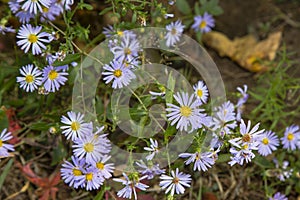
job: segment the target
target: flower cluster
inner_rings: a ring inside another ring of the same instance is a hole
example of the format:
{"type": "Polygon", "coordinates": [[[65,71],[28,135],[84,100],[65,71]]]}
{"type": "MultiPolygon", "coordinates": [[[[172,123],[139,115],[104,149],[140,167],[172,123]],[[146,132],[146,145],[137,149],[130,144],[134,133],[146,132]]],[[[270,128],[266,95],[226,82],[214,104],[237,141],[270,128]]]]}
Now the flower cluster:
{"type": "Polygon", "coordinates": [[[114,163],[106,163],[110,158],[109,153],[111,149],[110,141],[107,139],[106,134],[101,134],[104,128],[105,127],[97,128],[96,132],[93,131],[93,126],[92,122],[88,123],[84,121],[84,115],[80,113],[76,113],[72,111],[67,113],[68,117],[62,115],[61,122],[65,125],[61,126],[62,132],[66,137],[67,139],[71,139],[73,142],[73,151],[72,162],[67,161],[62,165],[61,172],[63,180],[72,187],[77,188],[84,188],[87,190],[99,189],[103,183],[105,179],[108,179],[112,177],[112,173],[114,169],[114,163]]]}

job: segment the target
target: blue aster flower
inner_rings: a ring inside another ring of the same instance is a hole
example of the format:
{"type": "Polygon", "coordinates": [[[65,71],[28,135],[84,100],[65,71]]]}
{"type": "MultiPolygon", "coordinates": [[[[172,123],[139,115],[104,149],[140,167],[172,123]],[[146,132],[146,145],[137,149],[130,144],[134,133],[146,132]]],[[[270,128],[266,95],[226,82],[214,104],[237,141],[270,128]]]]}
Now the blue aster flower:
{"type": "Polygon", "coordinates": [[[97,161],[94,167],[96,167],[98,170],[98,175],[104,177],[102,178],[108,179],[112,177],[112,174],[115,168],[113,163],[106,163],[111,157],[112,156],[105,155],[98,161],[97,161]]]}
{"type": "Polygon", "coordinates": [[[164,169],[160,169],[159,164],[154,164],[150,162],[146,165],[142,160],[140,162],[136,162],[136,163],[141,169],[138,170],[141,174],[147,176],[148,181],[149,180],[154,178],[154,176],[159,175],[165,173],[165,170],[164,169]]]}
{"type": "Polygon", "coordinates": [[[280,193],[281,192],[278,192],[274,194],[274,196],[269,198],[269,200],[288,200],[288,199],[285,195],[280,193]]]}
{"type": "Polygon", "coordinates": [[[7,27],[3,25],[0,24],[0,32],[3,36],[4,35],[7,33],[12,32],[10,33],[15,33],[15,29],[14,29],[11,27],[7,27]]]}
{"type": "Polygon", "coordinates": [[[54,1],[49,7],[49,8],[44,7],[42,12],[41,15],[40,19],[42,22],[47,21],[52,21],[56,19],[56,17],[60,15],[60,7],[56,5],[55,5],[54,1]]]}
{"type": "Polygon", "coordinates": [[[144,150],[151,152],[150,153],[147,157],[146,155],[146,159],[148,160],[152,160],[155,155],[159,152],[158,144],[157,140],[152,140],[154,139],[150,138],[150,147],[144,147],[144,150]]]}
{"type": "Polygon", "coordinates": [[[215,163],[215,159],[214,161],[213,154],[210,152],[205,152],[199,153],[201,152],[197,152],[193,153],[183,153],[179,155],[179,157],[186,158],[188,158],[189,159],[185,161],[185,164],[188,165],[193,162],[194,162],[194,165],[193,170],[196,171],[196,170],[201,171],[207,171],[209,167],[210,169],[215,163]]]}
{"type": "Polygon", "coordinates": [[[200,112],[204,110],[197,107],[200,105],[199,101],[196,101],[194,93],[190,96],[186,93],[183,92],[181,93],[178,92],[177,94],[173,95],[179,106],[173,104],[167,103],[168,108],[165,110],[170,113],[166,115],[172,126],[177,122],[176,129],[187,131],[193,130],[198,128],[202,118],[204,115],[200,112]]]}
{"type": "Polygon", "coordinates": [[[24,50],[25,53],[27,53],[32,46],[32,51],[33,55],[37,55],[42,53],[42,49],[46,49],[46,46],[42,43],[47,43],[51,42],[49,40],[50,34],[45,32],[41,32],[42,28],[41,26],[33,27],[29,24],[25,24],[27,25],[22,25],[22,26],[18,32],[17,37],[20,40],[16,42],[18,46],[21,46],[21,49],[24,50]]]}
{"type": "Polygon", "coordinates": [[[248,95],[247,92],[248,86],[246,85],[245,84],[243,89],[239,87],[237,89],[240,93],[241,97],[239,98],[236,106],[237,108],[237,117],[236,115],[237,121],[239,121],[241,120],[241,116],[243,112],[244,108],[244,105],[247,101],[249,97],[249,93],[248,95]]]}
{"type": "Polygon", "coordinates": [[[105,76],[103,79],[105,82],[107,84],[113,81],[112,86],[113,89],[121,88],[128,85],[131,81],[131,80],[136,78],[135,74],[132,72],[130,68],[128,68],[123,64],[116,60],[112,60],[114,61],[110,62],[110,65],[105,64],[103,68],[105,71],[101,74],[105,76]]]}
{"type": "Polygon", "coordinates": [[[235,147],[231,147],[230,149],[230,153],[233,155],[230,157],[231,161],[227,163],[232,166],[236,164],[242,165],[245,163],[243,162],[249,163],[255,156],[255,155],[252,151],[257,149],[256,147],[251,144],[247,145],[245,145],[240,149],[236,149],[235,147]]]}
{"type": "Polygon", "coordinates": [[[20,11],[15,14],[15,16],[19,18],[19,20],[22,24],[29,23],[31,19],[32,19],[36,16],[34,14],[27,11],[20,10],[20,11]]]}
{"type": "Polygon", "coordinates": [[[185,187],[190,187],[191,180],[191,175],[180,172],[178,168],[176,168],[176,171],[171,170],[171,176],[165,175],[164,174],[160,176],[161,181],[160,181],[159,185],[163,190],[166,189],[166,194],[170,192],[171,192],[170,195],[173,196],[174,196],[175,192],[177,194],[183,194],[185,190],[184,186],[185,187]]]}
{"type": "Polygon", "coordinates": [[[73,162],[66,161],[62,164],[61,173],[62,178],[66,184],[67,184],[71,187],[77,188],[82,185],[79,183],[80,177],[81,176],[83,175],[83,172],[86,166],[86,163],[84,159],[78,159],[77,157],[73,156],[71,157],[72,161],[73,162]]]}
{"type": "Polygon", "coordinates": [[[195,31],[199,31],[203,33],[205,33],[210,32],[213,27],[215,26],[215,22],[213,16],[209,14],[206,11],[203,16],[195,16],[194,19],[194,25],[193,23],[192,27],[195,31]]]}
{"type": "Polygon", "coordinates": [[[16,1],[18,0],[10,0],[8,3],[9,7],[13,14],[14,13],[15,14],[21,7],[21,5],[16,1]]]}
{"type": "Polygon", "coordinates": [[[22,3],[23,3],[22,8],[23,10],[27,11],[36,15],[38,11],[43,12],[43,7],[49,8],[50,4],[51,6],[52,0],[33,0],[35,1],[31,0],[17,0],[17,2],[22,3]]]}
{"type": "Polygon", "coordinates": [[[24,89],[27,92],[32,92],[38,88],[42,83],[42,77],[40,77],[42,73],[38,68],[31,64],[30,64],[20,68],[20,74],[23,76],[17,77],[17,82],[20,83],[20,88],[24,89]]]}
{"type": "Polygon", "coordinates": [[[131,34],[124,34],[123,38],[122,36],[121,39],[121,44],[119,45],[117,45],[112,48],[111,47],[111,51],[114,55],[115,59],[119,60],[119,62],[123,62],[124,59],[133,59],[137,57],[138,57],[138,53],[140,50],[140,45],[138,40],[130,35],[131,34]]]}
{"type": "Polygon", "coordinates": [[[67,77],[68,73],[59,71],[58,69],[54,67],[49,65],[50,66],[46,66],[43,70],[43,80],[45,89],[49,92],[53,92],[58,91],[62,84],[63,86],[67,80],[66,75],[67,77]]]}
{"type": "Polygon", "coordinates": [[[266,156],[272,153],[272,151],[275,151],[279,145],[279,141],[278,137],[274,132],[270,131],[266,131],[258,137],[257,141],[259,142],[258,149],[258,153],[263,156],[266,156]]]}
{"type": "Polygon", "coordinates": [[[193,86],[193,87],[195,94],[196,98],[202,103],[207,103],[208,98],[209,94],[208,89],[204,82],[202,81],[198,81],[198,83],[193,86]]]}
{"type": "Polygon", "coordinates": [[[167,34],[165,35],[166,43],[166,44],[168,47],[173,46],[179,41],[180,41],[180,38],[184,30],[184,26],[185,27],[180,20],[178,20],[174,23],[173,21],[172,23],[166,26],[167,34]]]}
{"type": "Polygon", "coordinates": [[[103,134],[99,135],[99,134],[102,130],[103,129],[98,129],[97,133],[92,134],[88,134],[83,137],[78,139],[74,141],[73,150],[74,155],[80,159],[85,158],[86,162],[87,163],[93,165],[94,165],[100,160],[107,154],[110,152],[111,148],[110,141],[106,138],[107,134],[103,134]]]}
{"type": "Polygon", "coordinates": [[[220,136],[222,137],[227,134],[231,134],[231,130],[233,130],[237,125],[236,119],[236,115],[234,111],[234,105],[229,101],[228,101],[224,103],[216,109],[216,113],[214,117],[212,118],[213,122],[213,130],[218,130],[220,136]]]}
{"type": "Polygon", "coordinates": [[[9,151],[14,151],[14,149],[13,145],[5,143],[7,142],[5,141],[7,141],[13,138],[13,137],[10,132],[7,132],[7,129],[6,129],[2,130],[2,131],[0,135],[0,157],[5,157],[9,156],[9,151]]]}
{"type": "Polygon", "coordinates": [[[146,176],[140,177],[136,174],[135,173],[131,174],[130,173],[128,177],[124,172],[123,174],[123,179],[119,178],[114,178],[113,180],[117,182],[121,182],[121,183],[126,186],[117,193],[118,197],[121,197],[131,199],[132,197],[132,193],[134,194],[134,198],[135,200],[139,199],[137,197],[136,188],[141,189],[139,190],[145,191],[149,186],[143,183],[140,182],[148,177],[146,176]]]}
{"type": "Polygon", "coordinates": [[[281,138],[281,141],[283,145],[284,150],[285,149],[292,150],[296,150],[297,147],[300,148],[300,135],[299,126],[297,125],[294,125],[287,127],[284,133],[284,137],[281,138]]]}

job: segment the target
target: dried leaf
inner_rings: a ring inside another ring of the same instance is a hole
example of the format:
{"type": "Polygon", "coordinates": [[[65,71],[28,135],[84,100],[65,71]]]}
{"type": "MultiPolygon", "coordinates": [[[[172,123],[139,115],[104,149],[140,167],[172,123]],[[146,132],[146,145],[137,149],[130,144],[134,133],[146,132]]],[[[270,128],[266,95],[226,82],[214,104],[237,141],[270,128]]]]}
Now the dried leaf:
{"type": "Polygon", "coordinates": [[[269,35],[269,37],[261,41],[257,41],[253,35],[247,35],[243,37],[232,40],[222,33],[213,31],[203,35],[203,42],[208,46],[216,50],[222,57],[226,56],[230,58],[237,63],[242,67],[250,71],[255,72],[263,72],[268,70],[268,67],[264,65],[258,61],[271,61],[275,59],[276,53],[281,41],[282,32],[276,32],[269,35]]]}
{"type": "Polygon", "coordinates": [[[38,199],[43,200],[48,200],[50,196],[51,198],[51,199],[55,200],[56,198],[56,194],[58,190],[59,189],[55,187],[59,182],[60,180],[60,173],[58,172],[52,172],[54,173],[49,176],[51,177],[42,178],[38,176],[32,171],[30,167],[31,163],[29,163],[24,166],[23,166],[19,163],[17,163],[17,167],[21,170],[23,175],[32,183],[38,187],[39,187],[36,192],[40,198],[38,199]]]}

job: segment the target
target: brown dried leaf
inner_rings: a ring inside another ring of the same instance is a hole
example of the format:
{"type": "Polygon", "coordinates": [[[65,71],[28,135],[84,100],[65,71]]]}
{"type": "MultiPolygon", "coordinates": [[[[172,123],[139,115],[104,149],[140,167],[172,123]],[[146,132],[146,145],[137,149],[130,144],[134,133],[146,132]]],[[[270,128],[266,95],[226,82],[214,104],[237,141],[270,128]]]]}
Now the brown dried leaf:
{"type": "Polygon", "coordinates": [[[250,71],[255,72],[260,72],[267,71],[268,67],[259,62],[260,60],[264,61],[271,61],[275,59],[277,48],[278,50],[281,40],[282,32],[276,32],[269,35],[269,37],[261,41],[257,41],[253,35],[249,35],[231,40],[225,35],[222,33],[213,31],[203,35],[203,42],[208,46],[216,50],[222,57],[226,56],[230,58],[237,63],[242,67],[250,71]]]}

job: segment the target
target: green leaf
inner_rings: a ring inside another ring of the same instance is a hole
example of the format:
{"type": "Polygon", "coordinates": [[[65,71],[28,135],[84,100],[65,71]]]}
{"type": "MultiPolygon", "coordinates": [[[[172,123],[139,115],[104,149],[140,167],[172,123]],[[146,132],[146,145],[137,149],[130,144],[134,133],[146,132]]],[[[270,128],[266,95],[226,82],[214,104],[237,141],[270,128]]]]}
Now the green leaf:
{"type": "Polygon", "coordinates": [[[56,124],[52,124],[44,122],[39,122],[31,124],[30,129],[32,130],[45,131],[50,130],[48,129],[56,124]]]}
{"type": "Polygon", "coordinates": [[[217,157],[219,158],[215,161],[219,163],[228,162],[230,160],[231,154],[221,154],[217,157]]]}
{"type": "Polygon", "coordinates": [[[272,168],[273,166],[273,164],[268,160],[263,157],[256,157],[254,160],[254,162],[258,165],[263,168],[272,168]]]}
{"type": "Polygon", "coordinates": [[[175,85],[175,79],[173,78],[172,71],[171,71],[168,78],[168,82],[167,86],[165,100],[166,98],[166,103],[172,103],[173,101],[173,96],[175,85]]]}
{"type": "Polygon", "coordinates": [[[187,1],[185,0],[177,0],[176,3],[176,5],[180,12],[181,12],[186,15],[191,14],[192,12],[192,11],[187,1]]]}
{"type": "Polygon", "coordinates": [[[79,2],[81,3],[78,3],[79,10],[80,9],[82,9],[93,10],[93,6],[89,4],[83,3],[79,2]]]}
{"type": "Polygon", "coordinates": [[[197,15],[201,15],[200,8],[200,6],[198,2],[196,2],[194,8],[195,6],[194,10],[195,8],[195,14],[197,15]]]}
{"type": "Polygon", "coordinates": [[[52,64],[54,67],[59,66],[70,64],[72,62],[77,61],[81,58],[81,54],[80,53],[77,53],[73,54],[68,54],[63,61],[59,61],[57,60],[52,64]]]}
{"type": "Polygon", "coordinates": [[[59,142],[58,146],[57,147],[53,149],[52,153],[52,157],[51,166],[57,165],[60,161],[61,163],[61,160],[67,156],[67,153],[65,148],[63,144],[61,143],[63,142],[59,142]]]}
{"type": "Polygon", "coordinates": [[[2,187],[8,173],[11,168],[11,167],[13,163],[13,159],[10,159],[6,165],[1,175],[0,176],[0,191],[2,187]]]}
{"type": "Polygon", "coordinates": [[[104,9],[99,13],[99,15],[103,15],[112,10],[114,8],[110,7],[108,7],[104,9]]]}

